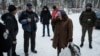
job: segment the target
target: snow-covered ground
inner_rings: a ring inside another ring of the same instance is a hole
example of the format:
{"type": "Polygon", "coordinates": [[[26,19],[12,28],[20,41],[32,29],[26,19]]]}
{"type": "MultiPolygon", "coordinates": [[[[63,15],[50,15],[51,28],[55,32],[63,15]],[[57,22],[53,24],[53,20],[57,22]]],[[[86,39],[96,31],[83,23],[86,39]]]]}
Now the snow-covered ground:
{"type": "MultiPolygon", "coordinates": [[[[30,47],[29,50],[29,56],[57,56],[57,52],[55,48],[54,50],[52,47],[52,43],[51,39],[53,36],[53,34],[52,29],[50,24],[50,33],[51,37],[48,37],[47,35],[44,37],[42,37],[42,25],[39,21],[39,23],[37,23],[38,29],[37,28],[36,41],[36,49],[38,52],[39,53],[35,54],[30,51],[30,47]]],[[[100,43],[100,37],[99,39],[100,30],[98,30],[94,29],[93,34],[93,49],[89,49],[88,44],[88,35],[86,34],[84,45],[84,47],[79,49],[81,49],[81,56],[100,56],[100,47],[99,49],[100,43]]],[[[72,19],[74,27],[74,31],[73,36],[74,40],[73,38],[73,43],[77,44],[79,46],[80,45],[81,33],[81,27],[79,23],[79,17],[80,13],[75,14],[67,15],[70,16],[68,17],[72,19]]],[[[21,26],[19,23],[19,32],[17,36],[17,43],[18,41],[17,45],[17,49],[16,50],[17,54],[21,55],[19,56],[24,56],[24,52],[23,49],[24,51],[23,44],[23,31],[21,26]]],[[[6,56],[6,54],[4,55],[6,56]]]]}

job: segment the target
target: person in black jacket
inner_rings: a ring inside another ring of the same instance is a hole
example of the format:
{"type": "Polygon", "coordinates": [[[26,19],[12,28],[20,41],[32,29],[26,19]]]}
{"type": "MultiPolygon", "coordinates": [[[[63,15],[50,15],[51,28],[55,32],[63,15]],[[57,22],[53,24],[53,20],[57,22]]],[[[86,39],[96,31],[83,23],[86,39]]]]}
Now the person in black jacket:
{"type": "Polygon", "coordinates": [[[49,27],[49,23],[51,22],[49,22],[51,18],[51,15],[49,10],[47,6],[44,6],[41,12],[40,19],[42,20],[40,20],[43,25],[43,38],[45,35],[45,26],[47,26],[48,37],[49,36],[50,37],[49,27]]]}
{"type": "Polygon", "coordinates": [[[28,52],[29,42],[29,38],[31,38],[31,50],[33,53],[37,53],[37,51],[35,49],[35,43],[36,33],[37,25],[36,27],[36,22],[38,22],[38,17],[36,13],[32,11],[32,4],[30,3],[27,4],[27,9],[20,14],[19,17],[19,21],[22,25],[24,32],[24,50],[25,56],[28,56],[28,52]]]}
{"type": "Polygon", "coordinates": [[[20,56],[18,55],[17,55],[15,51],[16,47],[16,42],[17,44],[16,40],[16,36],[18,32],[18,24],[16,19],[14,15],[16,14],[17,10],[17,8],[13,5],[9,5],[8,10],[9,12],[2,15],[1,17],[5,25],[6,30],[5,30],[8,35],[8,40],[9,38],[12,42],[11,52],[12,50],[11,54],[12,53],[11,55],[9,50],[8,52],[8,56],[10,55],[13,56],[20,56]]]}

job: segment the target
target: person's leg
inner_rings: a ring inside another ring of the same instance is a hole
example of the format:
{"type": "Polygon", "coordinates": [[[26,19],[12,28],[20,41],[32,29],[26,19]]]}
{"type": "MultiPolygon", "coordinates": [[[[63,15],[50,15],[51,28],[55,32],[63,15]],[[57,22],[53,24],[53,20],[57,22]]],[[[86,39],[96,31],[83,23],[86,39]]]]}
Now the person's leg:
{"type": "Polygon", "coordinates": [[[59,56],[60,52],[61,52],[61,48],[58,47],[57,50],[57,56],[59,56]]]}
{"type": "Polygon", "coordinates": [[[45,35],[45,24],[43,24],[43,38],[45,35]]]}
{"type": "Polygon", "coordinates": [[[47,31],[49,38],[50,36],[49,24],[47,24],[47,31]]]}
{"type": "Polygon", "coordinates": [[[15,50],[16,48],[16,44],[12,44],[12,55],[15,56],[16,54],[15,50]]]}
{"type": "Polygon", "coordinates": [[[92,28],[88,28],[88,36],[89,38],[88,37],[89,43],[89,48],[92,48],[92,36],[93,28],[91,27],[92,28]]]}
{"type": "MultiPolygon", "coordinates": [[[[16,46],[17,42],[16,44],[12,44],[12,56],[20,56],[16,54],[16,46]]],[[[16,37],[16,36],[18,32],[19,31],[15,31],[14,34],[15,39],[16,37]]],[[[15,40],[16,42],[18,41],[16,40],[15,40]]]]}
{"type": "Polygon", "coordinates": [[[24,50],[25,54],[28,53],[29,43],[29,34],[31,33],[24,31],[24,50]]]}
{"type": "Polygon", "coordinates": [[[33,53],[37,53],[37,51],[35,49],[35,44],[36,36],[36,32],[32,32],[31,39],[31,50],[33,53]]]}
{"type": "Polygon", "coordinates": [[[13,56],[12,53],[12,48],[7,52],[7,56],[13,56]]]}
{"type": "Polygon", "coordinates": [[[84,40],[87,28],[86,30],[86,27],[82,27],[82,32],[81,43],[80,47],[83,47],[84,40]]]}
{"type": "Polygon", "coordinates": [[[0,56],[3,56],[3,52],[0,51],[0,56]]]}

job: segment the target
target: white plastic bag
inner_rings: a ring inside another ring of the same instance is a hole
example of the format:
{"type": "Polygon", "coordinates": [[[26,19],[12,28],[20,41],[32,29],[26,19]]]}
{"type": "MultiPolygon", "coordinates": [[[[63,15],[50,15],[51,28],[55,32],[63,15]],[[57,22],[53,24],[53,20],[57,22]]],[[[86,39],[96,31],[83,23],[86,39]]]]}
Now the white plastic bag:
{"type": "Polygon", "coordinates": [[[72,48],[67,47],[61,50],[60,56],[82,56],[81,55],[80,49],[76,44],[70,43],[69,42],[68,47],[70,44],[71,47],[72,48]],[[73,52],[74,55],[72,55],[71,51],[72,52],[73,52]]]}
{"type": "Polygon", "coordinates": [[[60,56],[71,56],[71,52],[69,48],[65,47],[67,48],[65,48],[61,51],[60,56]]]}

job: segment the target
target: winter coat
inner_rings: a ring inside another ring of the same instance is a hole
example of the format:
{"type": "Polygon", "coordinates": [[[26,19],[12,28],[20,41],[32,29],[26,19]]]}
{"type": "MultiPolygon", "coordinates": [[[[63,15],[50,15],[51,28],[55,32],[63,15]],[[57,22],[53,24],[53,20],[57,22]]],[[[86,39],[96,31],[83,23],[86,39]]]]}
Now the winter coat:
{"type": "Polygon", "coordinates": [[[51,22],[49,22],[51,18],[51,15],[49,10],[47,11],[42,11],[40,16],[40,20],[42,23],[43,24],[49,24],[51,22]]]}
{"type": "Polygon", "coordinates": [[[10,38],[6,39],[5,40],[3,35],[5,31],[5,24],[4,26],[1,22],[0,24],[0,52],[6,52],[11,48],[12,44],[12,42],[10,38]]]}
{"type": "Polygon", "coordinates": [[[32,11],[30,12],[26,10],[27,11],[23,11],[20,15],[19,18],[19,21],[22,25],[24,31],[32,32],[33,30],[35,32],[37,28],[36,23],[37,21],[38,23],[38,17],[36,13],[32,11]],[[26,20],[29,18],[31,18],[32,22],[31,23],[26,20]],[[35,22],[34,18],[35,16],[37,20],[35,22]]]}
{"type": "Polygon", "coordinates": [[[54,19],[53,22],[53,23],[55,27],[53,41],[53,47],[55,48],[59,47],[60,48],[65,48],[67,46],[68,42],[71,42],[73,38],[72,39],[73,31],[73,25],[71,19],[63,20],[54,19]]]}
{"type": "Polygon", "coordinates": [[[10,13],[6,13],[0,17],[2,18],[2,19],[5,25],[6,29],[10,30],[9,31],[9,37],[11,37],[12,41],[16,41],[16,36],[18,32],[18,24],[16,19],[15,16],[10,13]]]}
{"type": "Polygon", "coordinates": [[[80,16],[79,20],[81,25],[87,27],[93,27],[95,25],[96,19],[97,18],[95,12],[91,11],[83,11],[81,15],[80,16]]]}

